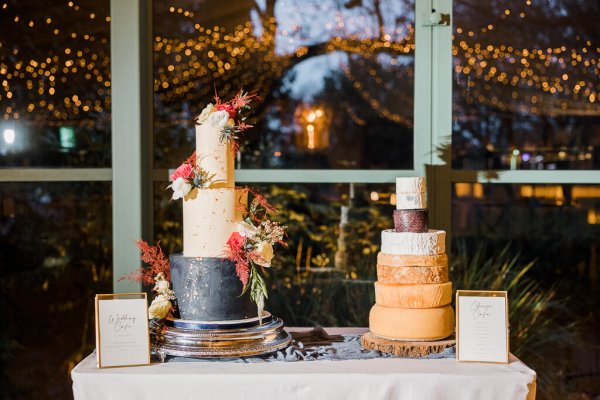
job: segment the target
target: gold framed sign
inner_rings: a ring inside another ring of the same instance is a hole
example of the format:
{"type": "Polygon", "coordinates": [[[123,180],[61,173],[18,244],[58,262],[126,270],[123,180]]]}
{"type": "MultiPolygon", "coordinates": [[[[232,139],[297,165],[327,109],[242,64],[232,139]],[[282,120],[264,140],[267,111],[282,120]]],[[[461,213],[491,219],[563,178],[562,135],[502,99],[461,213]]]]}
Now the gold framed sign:
{"type": "Polygon", "coordinates": [[[146,365],[150,364],[150,347],[148,323],[147,293],[126,293],[124,294],[97,294],[95,300],[96,342],[97,364],[99,368],[146,365]]]}
{"type": "Polygon", "coordinates": [[[457,360],[463,362],[508,363],[509,355],[509,331],[507,291],[485,291],[457,290],[456,297],[456,332],[457,360]]]}

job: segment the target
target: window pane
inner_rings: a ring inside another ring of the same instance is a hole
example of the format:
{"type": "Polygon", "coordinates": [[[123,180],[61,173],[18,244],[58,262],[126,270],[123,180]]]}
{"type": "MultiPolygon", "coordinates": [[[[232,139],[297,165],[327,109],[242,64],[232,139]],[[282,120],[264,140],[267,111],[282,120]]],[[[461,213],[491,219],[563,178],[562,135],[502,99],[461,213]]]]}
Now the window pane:
{"type": "MultiPolygon", "coordinates": [[[[375,276],[376,255],[379,250],[381,230],[393,227],[393,212],[394,206],[390,204],[393,185],[381,184],[354,184],[352,190],[348,184],[273,184],[257,187],[280,210],[276,218],[288,226],[288,249],[279,248],[267,280],[270,285],[268,309],[282,318],[288,326],[305,326],[316,324],[327,326],[368,326],[368,311],[374,302],[373,283],[375,276]]],[[[165,189],[167,181],[155,184],[155,239],[160,240],[167,253],[182,252],[182,203],[170,201],[165,189]]]]}
{"type": "Polygon", "coordinates": [[[202,2],[178,0],[170,3],[154,1],[155,168],[171,168],[193,152],[193,120],[213,97],[216,87],[223,98],[230,98],[241,88],[258,91],[265,99],[257,111],[256,128],[247,132],[238,167],[247,168],[346,168],[411,169],[413,164],[414,10],[414,1],[373,0],[348,2],[279,0],[237,2],[235,6],[223,7],[222,2],[211,0],[202,2]]]}
{"type": "Polygon", "coordinates": [[[460,169],[600,169],[600,112],[598,70],[598,59],[600,51],[600,34],[596,22],[600,16],[599,2],[583,2],[560,0],[550,3],[542,1],[504,2],[482,2],[475,0],[454,0],[454,90],[453,167],[460,169]]]}
{"type": "Polygon", "coordinates": [[[111,184],[107,182],[97,183],[3,183],[0,187],[0,321],[0,356],[2,360],[0,371],[3,398],[72,398],[70,369],[94,349],[94,294],[99,293],[110,293],[112,288],[111,201],[111,184]]]}
{"type": "MultiPolygon", "coordinates": [[[[594,387],[588,384],[598,381],[597,361],[598,357],[600,321],[597,310],[600,305],[600,288],[598,279],[600,239],[600,186],[580,185],[520,185],[455,183],[453,190],[453,260],[465,247],[472,256],[482,244],[488,256],[498,257],[508,244],[511,255],[519,255],[518,271],[530,261],[535,261],[533,268],[526,274],[539,288],[532,290],[521,287],[508,291],[511,296],[530,296],[521,303],[513,300],[511,307],[516,314],[515,325],[537,318],[537,322],[516,341],[528,343],[525,353],[521,357],[546,378],[542,383],[544,393],[549,394],[551,388],[562,385],[571,395],[587,393],[594,387]],[[524,304],[537,304],[536,309],[524,304]],[[542,310],[549,305],[550,311],[542,310]]],[[[484,258],[479,260],[472,269],[479,271],[479,279],[485,281],[487,272],[497,277],[506,265],[500,262],[487,267],[484,258]]],[[[515,334],[520,327],[511,325],[511,334],[515,334]]],[[[461,288],[461,281],[456,281],[457,288],[461,288]]],[[[452,274],[456,280],[457,274],[453,270],[452,274]]],[[[572,397],[560,395],[555,398],[572,397]]]]}
{"type": "Polygon", "coordinates": [[[87,0],[72,2],[7,0],[0,7],[0,134],[0,167],[110,167],[110,97],[109,0],[87,0]]]}

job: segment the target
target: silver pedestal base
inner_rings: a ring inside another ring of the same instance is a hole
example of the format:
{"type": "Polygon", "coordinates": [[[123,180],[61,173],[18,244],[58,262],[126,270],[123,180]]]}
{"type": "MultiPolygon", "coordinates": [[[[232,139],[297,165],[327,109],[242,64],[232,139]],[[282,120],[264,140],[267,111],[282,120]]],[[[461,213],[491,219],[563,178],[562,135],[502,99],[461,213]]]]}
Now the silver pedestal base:
{"type": "Polygon", "coordinates": [[[231,329],[183,329],[161,325],[151,325],[151,350],[163,362],[169,356],[201,358],[231,358],[266,354],[286,348],[291,341],[291,335],[283,329],[283,322],[278,318],[272,318],[269,322],[249,328],[231,329]]]}

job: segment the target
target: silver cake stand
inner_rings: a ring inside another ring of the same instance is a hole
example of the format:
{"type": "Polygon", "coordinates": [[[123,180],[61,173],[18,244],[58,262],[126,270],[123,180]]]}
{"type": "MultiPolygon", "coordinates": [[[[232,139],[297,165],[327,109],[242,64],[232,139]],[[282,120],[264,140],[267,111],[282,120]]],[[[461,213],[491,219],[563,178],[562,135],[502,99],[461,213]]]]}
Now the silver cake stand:
{"type": "Polygon", "coordinates": [[[239,323],[232,321],[228,327],[221,324],[206,324],[184,321],[178,326],[170,321],[163,323],[152,322],[150,327],[151,345],[152,353],[156,355],[161,362],[165,361],[168,356],[199,358],[233,358],[266,354],[278,351],[287,347],[291,341],[291,335],[283,329],[283,323],[280,319],[269,315],[261,325],[258,321],[252,326],[239,327],[239,323]]]}

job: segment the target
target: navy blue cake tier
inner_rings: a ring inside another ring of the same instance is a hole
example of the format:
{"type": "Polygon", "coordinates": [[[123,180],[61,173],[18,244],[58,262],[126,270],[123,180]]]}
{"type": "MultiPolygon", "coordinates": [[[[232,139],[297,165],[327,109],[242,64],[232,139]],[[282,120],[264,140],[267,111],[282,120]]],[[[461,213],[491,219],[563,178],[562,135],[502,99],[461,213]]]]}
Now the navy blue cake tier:
{"type": "Polygon", "coordinates": [[[241,297],[242,285],[236,274],[234,262],[221,258],[204,258],[186,257],[181,254],[172,254],[170,258],[170,271],[172,287],[177,298],[181,318],[186,320],[205,321],[222,321],[239,320],[257,317],[257,306],[251,300],[248,291],[241,297]]]}

